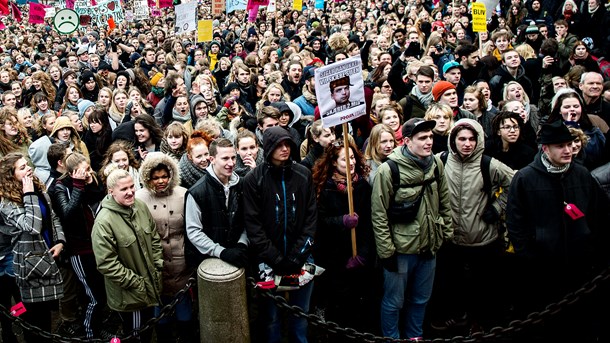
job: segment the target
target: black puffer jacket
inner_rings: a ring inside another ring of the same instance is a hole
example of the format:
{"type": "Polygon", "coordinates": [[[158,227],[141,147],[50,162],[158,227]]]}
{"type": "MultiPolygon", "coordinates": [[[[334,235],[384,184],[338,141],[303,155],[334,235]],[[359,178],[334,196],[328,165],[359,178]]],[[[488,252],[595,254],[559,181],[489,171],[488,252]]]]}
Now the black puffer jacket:
{"type": "Polygon", "coordinates": [[[244,219],[248,236],[257,256],[256,263],[265,262],[273,268],[285,257],[294,263],[302,266],[310,255],[316,230],[317,216],[315,193],[313,189],[311,171],[289,159],[283,166],[274,166],[270,160],[273,153],[280,142],[285,141],[290,143],[292,156],[298,155],[296,144],[292,141],[289,133],[281,127],[271,127],[264,132],[264,139],[265,163],[258,166],[244,178],[244,219]]]}

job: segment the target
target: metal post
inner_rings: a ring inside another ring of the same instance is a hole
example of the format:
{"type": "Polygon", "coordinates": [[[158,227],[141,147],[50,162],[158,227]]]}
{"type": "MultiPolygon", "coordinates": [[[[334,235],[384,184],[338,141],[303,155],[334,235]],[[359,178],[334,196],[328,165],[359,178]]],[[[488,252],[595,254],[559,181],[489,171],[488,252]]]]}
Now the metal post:
{"type": "Polygon", "coordinates": [[[246,343],[250,342],[250,335],[246,295],[245,269],[239,269],[217,258],[208,258],[201,263],[198,269],[198,288],[200,332],[201,342],[209,342],[246,343]]]}

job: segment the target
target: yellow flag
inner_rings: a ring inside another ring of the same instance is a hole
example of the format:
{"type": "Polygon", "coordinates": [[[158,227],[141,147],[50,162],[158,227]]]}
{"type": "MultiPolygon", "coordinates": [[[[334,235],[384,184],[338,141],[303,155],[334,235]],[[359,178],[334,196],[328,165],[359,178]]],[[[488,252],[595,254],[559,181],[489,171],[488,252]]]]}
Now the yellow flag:
{"type": "Polygon", "coordinates": [[[202,42],[211,41],[213,40],[212,25],[213,21],[211,20],[199,20],[198,22],[198,26],[197,30],[198,36],[197,42],[199,43],[202,42]]]}

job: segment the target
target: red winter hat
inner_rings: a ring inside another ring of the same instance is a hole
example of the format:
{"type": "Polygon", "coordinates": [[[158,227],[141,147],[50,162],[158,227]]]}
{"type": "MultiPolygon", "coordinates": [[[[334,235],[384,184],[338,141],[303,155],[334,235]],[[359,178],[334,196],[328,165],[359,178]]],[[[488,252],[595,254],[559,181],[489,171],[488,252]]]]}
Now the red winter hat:
{"type": "Polygon", "coordinates": [[[439,81],[433,86],[432,91],[432,93],[435,101],[438,101],[441,96],[448,90],[457,88],[454,85],[447,81],[439,81]]]}

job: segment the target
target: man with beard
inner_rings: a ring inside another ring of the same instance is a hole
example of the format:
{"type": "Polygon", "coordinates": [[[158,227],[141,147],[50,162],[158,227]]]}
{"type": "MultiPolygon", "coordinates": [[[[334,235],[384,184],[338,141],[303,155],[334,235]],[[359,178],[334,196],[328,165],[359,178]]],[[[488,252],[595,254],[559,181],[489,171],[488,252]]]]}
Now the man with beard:
{"type": "Polygon", "coordinates": [[[295,99],[302,95],[302,89],[304,83],[302,79],[302,75],[303,67],[299,61],[291,61],[287,68],[286,76],[280,84],[289,95],[291,99],[295,99]]]}
{"type": "Polygon", "coordinates": [[[308,116],[313,116],[315,108],[317,105],[316,93],[315,84],[315,72],[316,68],[312,66],[309,66],[305,68],[303,77],[304,81],[304,85],[302,89],[302,95],[293,101],[301,110],[303,115],[308,116]]]}

